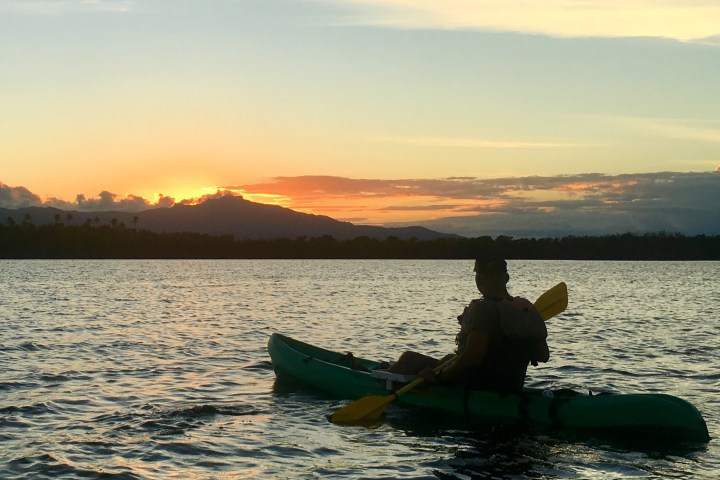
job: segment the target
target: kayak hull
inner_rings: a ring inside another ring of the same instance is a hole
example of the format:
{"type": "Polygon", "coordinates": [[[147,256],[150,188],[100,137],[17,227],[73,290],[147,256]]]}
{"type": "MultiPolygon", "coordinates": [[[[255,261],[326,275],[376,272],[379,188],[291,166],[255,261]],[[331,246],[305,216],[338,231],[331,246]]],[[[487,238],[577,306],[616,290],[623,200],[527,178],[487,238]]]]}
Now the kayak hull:
{"type": "MultiPolygon", "coordinates": [[[[465,416],[474,423],[511,425],[522,424],[537,427],[551,427],[571,429],[624,431],[640,435],[652,433],[654,439],[665,437],[675,440],[706,441],[710,439],[706,424],[701,414],[693,405],[682,399],[667,394],[609,394],[589,395],[568,390],[548,391],[526,388],[522,395],[506,394],[452,387],[434,386],[420,386],[400,396],[394,403],[432,409],[440,413],[465,416]]],[[[277,376],[286,376],[339,398],[355,400],[368,395],[390,395],[385,382],[364,371],[351,368],[351,360],[344,354],[315,346],[275,333],[269,338],[268,349],[277,376]]],[[[354,361],[369,369],[377,368],[380,363],[355,357],[354,361]]]]}

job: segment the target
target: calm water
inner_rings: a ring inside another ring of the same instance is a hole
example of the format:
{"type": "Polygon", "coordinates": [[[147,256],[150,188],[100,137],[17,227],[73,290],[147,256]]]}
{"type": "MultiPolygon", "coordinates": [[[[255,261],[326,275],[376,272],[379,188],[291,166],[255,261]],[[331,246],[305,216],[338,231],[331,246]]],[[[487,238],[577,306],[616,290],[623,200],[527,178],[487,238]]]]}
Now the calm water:
{"type": "MultiPolygon", "coordinates": [[[[372,428],[335,426],[325,417],[345,402],[276,381],[265,350],[268,337],[274,330],[327,347],[377,359],[391,359],[408,347],[433,355],[450,352],[457,327],[455,317],[476,294],[469,261],[0,261],[0,478],[234,479],[243,478],[561,478],[717,478],[720,471],[720,449],[716,440],[701,445],[659,446],[627,445],[605,439],[577,438],[558,432],[514,433],[473,429],[459,422],[418,416],[416,411],[391,406],[385,424],[372,428]]],[[[570,307],[548,325],[552,362],[530,371],[529,385],[625,392],[665,392],[688,399],[702,411],[713,438],[720,434],[720,363],[716,341],[720,328],[720,263],[535,262],[511,261],[511,292],[533,299],[561,280],[569,285],[570,307]]]]}

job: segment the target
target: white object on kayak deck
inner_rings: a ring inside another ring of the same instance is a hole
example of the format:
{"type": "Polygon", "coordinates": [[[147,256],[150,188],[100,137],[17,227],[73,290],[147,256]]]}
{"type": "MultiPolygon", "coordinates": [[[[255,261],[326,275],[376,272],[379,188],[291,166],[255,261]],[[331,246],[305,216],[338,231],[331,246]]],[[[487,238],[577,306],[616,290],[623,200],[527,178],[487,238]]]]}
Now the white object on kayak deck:
{"type": "Polygon", "coordinates": [[[407,375],[390,372],[386,370],[373,370],[370,375],[374,378],[385,380],[385,388],[388,390],[393,390],[392,382],[407,383],[411,382],[417,378],[417,375],[407,375]]]}

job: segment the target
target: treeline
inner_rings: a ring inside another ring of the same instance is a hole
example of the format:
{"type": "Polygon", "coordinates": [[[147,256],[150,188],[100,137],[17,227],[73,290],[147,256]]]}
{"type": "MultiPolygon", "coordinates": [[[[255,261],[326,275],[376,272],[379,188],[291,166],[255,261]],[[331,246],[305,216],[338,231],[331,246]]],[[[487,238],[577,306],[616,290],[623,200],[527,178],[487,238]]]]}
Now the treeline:
{"type": "Polygon", "coordinates": [[[392,237],[383,240],[360,236],[352,240],[337,240],[330,236],[269,240],[235,240],[231,235],[215,236],[193,233],[156,233],[119,224],[101,225],[88,223],[81,225],[65,225],[61,223],[39,226],[24,222],[21,224],[0,224],[0,258],[13,259],[185,259],[193,258],[208,259],[371,259],[472,259],[481,252],[491,251],[510,259],[626,260],[720,260],[720,236],[689,236],[661,233],[639,235],[629,234],[598,236],[568,236],[560,238],[513,238],[508,236],[467,238],[448,238],[425,241],[392,237]]]}

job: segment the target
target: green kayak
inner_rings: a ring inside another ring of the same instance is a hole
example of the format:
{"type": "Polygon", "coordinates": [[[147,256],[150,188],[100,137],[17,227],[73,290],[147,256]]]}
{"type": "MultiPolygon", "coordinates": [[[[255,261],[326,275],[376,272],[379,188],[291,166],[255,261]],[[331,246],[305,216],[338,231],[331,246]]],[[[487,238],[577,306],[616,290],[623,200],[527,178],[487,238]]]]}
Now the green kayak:
{"type": "MultiPolygon", "coordinates": [[[[426,408],[453,415],[462,415],[479,424],[527,424],[528,426],[588,430],[601,430],[677,440],[706,441],[710,439],[706,424],[700,412],[691,404],[674,396],[662,394],[604,394],[588,395],[569,390],[545,391],[527,388],[522,395],[503,394],[452,387],[425,387],[421,386],[398,397],[396,404],[426,408]]],[[[378,362],[357,358],[351,359],[345,354],[324,349],[275,333],[269,338],[268,348],[275,372],[280,377],[285,376],[340,398],[357,399],[369,395],[387,395],[392,392],[387,389],[399,386],[374,374],[352,367],[353,361],[370,370],[379,368],[378,362]]]]}

